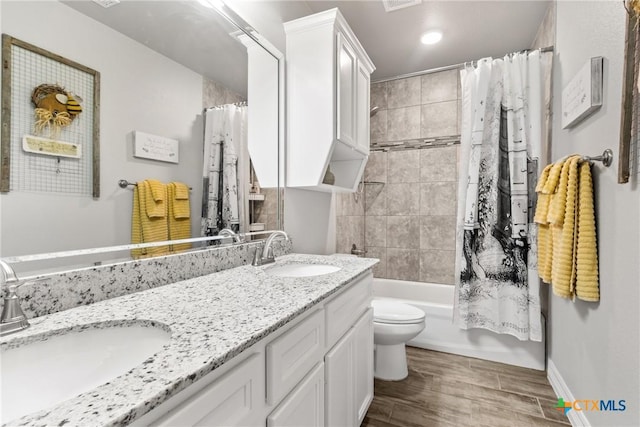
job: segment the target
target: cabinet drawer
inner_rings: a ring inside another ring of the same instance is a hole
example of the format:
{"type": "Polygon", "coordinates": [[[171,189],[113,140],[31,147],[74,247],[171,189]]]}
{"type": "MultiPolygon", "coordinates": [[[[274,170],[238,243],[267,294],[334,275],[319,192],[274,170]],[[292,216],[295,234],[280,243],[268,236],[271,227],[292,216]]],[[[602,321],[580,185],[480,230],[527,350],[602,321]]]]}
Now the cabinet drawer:
{"type": "Polygon", "coordinates": [[[372,294],[372,274],[368,272],[363,278],[357,279],[347,290],[325,305],[326,315],[326,340],[327,348],[331,348],[338,340],[355,322],[366,309],[369,305],[372,294]]]}
{"type": "Polygon", "coordinates": [[[267,367],[267,402],[274,405],[295,386],[310,370],[315,364],[322,360],[324,352],[324,310],[319,310],[298,325],[266,346],[267,367]]]}
{"type": "Polygon", "coordinates": [[[225,375],[216,380],[194,396],[188,399],[152,425],[157,426],[184,426],[207,425],[242,426],[256,426],[264,424],[264,418],[260,419],[261,409],[264,405],[264,382],[265,378],[263,354],[255,354],[225,375]]]}

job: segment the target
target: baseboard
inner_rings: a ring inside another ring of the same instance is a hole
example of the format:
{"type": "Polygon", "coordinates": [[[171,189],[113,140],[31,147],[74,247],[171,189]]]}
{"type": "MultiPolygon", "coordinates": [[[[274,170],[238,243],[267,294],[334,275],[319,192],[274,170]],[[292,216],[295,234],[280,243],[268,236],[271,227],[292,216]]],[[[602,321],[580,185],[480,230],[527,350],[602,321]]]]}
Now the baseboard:
{"type": "MultiPolygon", "coordinates": [[[[551,359],[547,359],[547,377],[557,397],[562,397],[565,401],[569,401],[573,402],[575,399],[571,391],[555,365],[551,359]]],[[[567,414],[567,418],[573,427],[591,427],[591,426],[583,411],[570,410],[567,414]]]]}

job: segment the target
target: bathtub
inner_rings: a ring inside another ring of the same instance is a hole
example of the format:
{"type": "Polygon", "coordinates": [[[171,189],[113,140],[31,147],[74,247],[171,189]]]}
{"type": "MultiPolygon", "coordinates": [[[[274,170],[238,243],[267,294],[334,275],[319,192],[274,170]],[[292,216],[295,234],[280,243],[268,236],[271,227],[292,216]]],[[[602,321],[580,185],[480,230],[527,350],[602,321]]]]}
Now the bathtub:
{"type": "Polygon", "coordinates": [[[462,330],[452,323],[454,295],[455,286],[448,285],[403,281],[397,280],[374,278],[373,283],[374,298],[388,298],[413,305],[425,312],[426,328],[415,338],[407,343],[411,346],[488,360],[539,370],[545,370],[545,330],[544,317],[542,327],[543,334],[542,342],[521,341],[511,335],[500,335],[487,330],[480,329],[462,330]]]}

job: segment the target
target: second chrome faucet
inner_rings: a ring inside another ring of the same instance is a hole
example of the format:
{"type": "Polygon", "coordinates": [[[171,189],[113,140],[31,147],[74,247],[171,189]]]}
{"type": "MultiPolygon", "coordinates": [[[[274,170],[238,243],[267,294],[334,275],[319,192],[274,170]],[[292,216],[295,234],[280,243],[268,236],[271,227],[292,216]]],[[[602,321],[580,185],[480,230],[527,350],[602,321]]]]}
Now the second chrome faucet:
{"type": "Polygon", "coordinates": [[[275,258],[273,252],[272,244],[276,237],[281,236],[288,242],[289,238],[286,232],[279,230],[273,232],[266,240],[262,249],[260,246],[256,247],[252,264],[254,266],[258,266],[267,264],[275,262],[275,258]]]}

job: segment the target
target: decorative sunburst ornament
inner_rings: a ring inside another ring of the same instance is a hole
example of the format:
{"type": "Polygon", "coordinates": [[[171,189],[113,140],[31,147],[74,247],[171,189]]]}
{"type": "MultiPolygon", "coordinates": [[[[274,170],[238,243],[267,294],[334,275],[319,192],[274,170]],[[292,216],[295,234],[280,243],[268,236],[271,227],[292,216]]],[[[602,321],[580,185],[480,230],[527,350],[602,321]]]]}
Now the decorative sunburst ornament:
{"type": "Polygon", "coordinates": [[[31,98],[35,108],[35,134],[41,134],[48,128],[50,138],[56,138],[63,128],[71,124],[74,119],[82,112],[81,101],[79,97],[72,94],[59,85],[41,84],[33,90],[31,98]]]}

